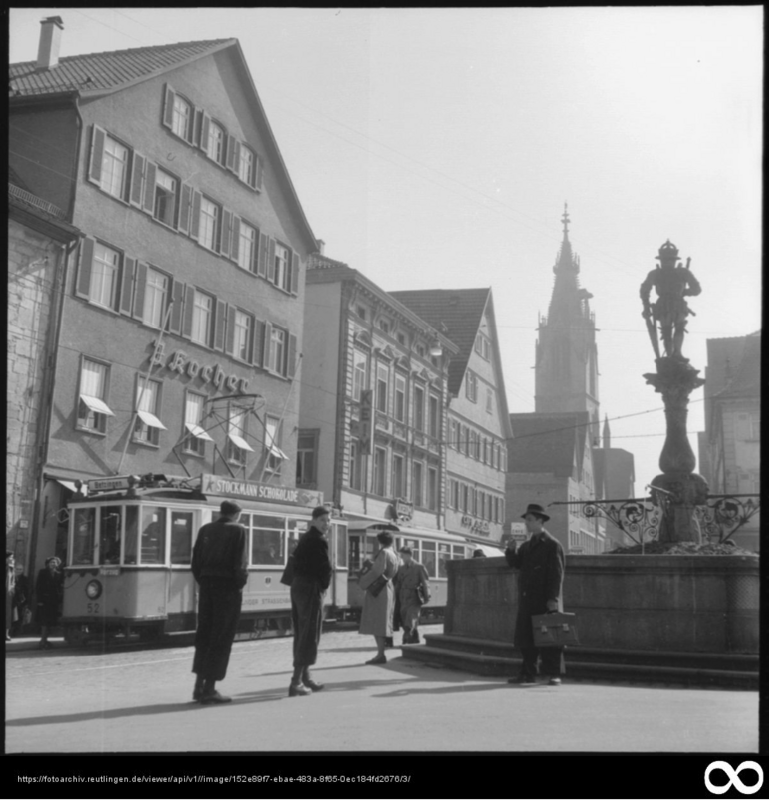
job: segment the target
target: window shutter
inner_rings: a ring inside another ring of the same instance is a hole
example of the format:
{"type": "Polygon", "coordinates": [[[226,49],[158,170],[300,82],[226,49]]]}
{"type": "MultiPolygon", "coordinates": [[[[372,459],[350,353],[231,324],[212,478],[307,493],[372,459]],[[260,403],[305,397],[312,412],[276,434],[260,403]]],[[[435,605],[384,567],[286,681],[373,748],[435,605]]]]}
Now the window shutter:
{"type": "Polygon", "coordinates": [[[88,175],[88,179],[95,184],[100,185],[102,168],[103,153],[106,134],[104,130],[97,125],[93,125],[92,131],[90,161],[88,175]]]}
{"type": "Polygon", "coordinates": [[[231,135],[227,135],[227,149],[226,168],[231,171],[236,172],[234,165],[235,163],[236,138],[231,135]]]}
{"type": "Polygon", "coordinates": [[[229,257],[231,247],[230,242],[232,231],[232,222],[233,214],[228,209],[222,208],[221,236],[220,253],[224,256],[229,257]]]}
{"type": "Polygon", "coordinates": [[[144,302],[147,273],[147,265],[137,261],[136,272],[136,283],[133,314],[133,318],[143,320],[144,302]]]}
{"type": "Polygon", "coordinates": [[[259,248],[257,271],[258,275],[262,277],[266,277],[267,271],[267,264],[269,257],[269,238],[265,233],[260,233],[259,237],[258,250],[259,248]]]}
{"type": "Polygon", "coordinates": [[[253,365],[262,367],[264,359],[265,335],[265,323],[256,319],[254,322],[253,355],[253,365]]]}
{"type": "Polygon", "coordinates": [[[181,335],[190,339],[192,330],[194,306],[195,290],[193,287],[188,285],[186,288],[186,294],[181,335]]]}
{"type": "Polygon", "coordinates": [[[225,349],[226,354],[234,355],[235,321],[236,310],[234,306],[228,304],[227,311],[227,325],[225,349]]]}
{"type": "Polygon", "coordinates": [[[201,200],[201,193],[193,188],[192,192],[191,217],[189,228],[189,233],[190,237],[197,239],[199,231],[201,200]]]}
{"type": "Polygon", "coordinates": [[[191,142],[194,146],[200,146],[201,140],[201,130],[203,117],[203,113],[202,109],[195,109],[193,117],[193,128],[191,142]]]}
{"type": "Polygon", "coordinates": [[[262,365],[265,370],[272,372],[271,354],[272,348],[271,342],[272,326],[270,322],[265,322],[264,327],[264,336],[263,359],[262,365]]]}
{"type": "Polygon", "coordinates": [[[169,84],[165,84],[164,101],[164,107],[162,119],[162,124],[171,130],[173,121],[173,113],[175,93],[169,84]]]}
{"type": "Polygon", "coordinates": [[[263,159],[259,156],[255,154],[256,161],[255,174],[255,188],[261,191],[262,187],[263,173],[263,159]]]}
{"type": "Polygon", "coordinates": [[[89,299],[93,256],[94,252],[95,240],[89,237],[84,237],[81,243],[80,256],[80,261],[77,280],[75,287],[75,294],[80,297],[85,299],[89,299]]]}
{"type": "Polygon", "coordinates": [[[192,193],[192,189],[188,184],[182,183],[180,193],[180,207],[178,225],[178,230],[182,233],[189,234],[190,222],[190,213],[192,193]]]}
{"type": "Polygon", "coordinates": [[[213,347],[217,350],[222,351],[224,347],[225,339],[226,315],[227,305],[224,301],[216,299],[215,327],[214,342],[213,347]]]}
{"type": "Polygon", "coordinates": [[[174,280],[173,285],[173,304],[168,327],[169,332],[177,335],[181,334],[183,315],[183,308],[185,292],[185,284],[180,281],[174,280]]]}
{"type": "Polygon", "coordinates": [[[291,333],[289,336],[286,373],[290,378],[295,377],[297,356],[297,337],[291,333]]]}
{"type": "Polygon", "coordinates": [[[144,195],[143,210],[148,214],[153,215],[154,209],[154,199],[156,183],[157,167],[153,162],[147,160],[145,169],[146,175],[144,190],[144,195]]]}
{"type": "Polygon", "coordinates": [[[200,148],[208,154],[208,147],[209,131],[211,119],[207,113],[203,111],[200,132],[200,148]]]}
{"type": "Polygon", "coordinates": [[[132,258],[125,256],[123,262],[122,286],[121,291],[120,305],[119,312],[130,317],[132,308],[134,276],[136,265],[136,260],[132,258]]]}
{"type": "Polygon", "coordinates": [[[143,179],[146,160],[144,156],[134,151],[132,161],[132,170],[130,196],[130,204],[142,208],[143,184],[143,179]]]}
{"type": "Polygon", "coordinates": [[[241,150],[241,144],[239,140],[232,138],[233,152],[233,172],[237,175],[239,175],[240,164],[241,150]]]}
{"type": "Polygon", "coordinates": [[[230,256],[233,261],[237,262],[239,257],[240,224],[240,218],[236,215],[232,213],[231,222],[231,233],[230,256]]]}
{"type": "Polygon", "coordinates": [[[275,247],[276,243],[274,238],[270,237],[269,242],[269,249],[267,261],[267,280],[273,283],[275,282],[275,247]]]}
{"type": "Polygon", "coordinates": [[[251,262],[248,267],[253,274],[258,274],[259,248],[260,239],[261,235],[259,229],[255,229],[254,238],[254,242],[251,254],[251,262]]]}
{"type": "Polygon", "coordinates": [[[299,257],[297,252],[293,252],[292,257],[291,272],[290,291],[292,295],[296,296],[298,295],[299,281],[299,257]]]}

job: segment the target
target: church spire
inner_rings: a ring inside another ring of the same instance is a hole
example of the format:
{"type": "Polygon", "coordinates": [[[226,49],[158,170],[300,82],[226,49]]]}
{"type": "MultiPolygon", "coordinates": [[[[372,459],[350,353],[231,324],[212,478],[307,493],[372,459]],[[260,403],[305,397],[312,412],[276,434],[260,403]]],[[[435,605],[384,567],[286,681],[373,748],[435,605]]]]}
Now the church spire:
{"type": "Polygon", "coordinates": [[[603,444],[604,448],[609,449],[611,448],[611,438],[609,422],[608,415],[605,415],[605,420],[603,430],[603,444]]]}
{"type": "Polygon", "coordinates": [[[567,272],[579,273],[579,258],[574,256],[569,238],[569,230],[568,226],[570,219],[568,212],[568,205],[565,201],[564,206],[564,212],[561,218],[563,223],[563,239],[559,253],[553,270],[556,275],[560,273],[567,272]]]}

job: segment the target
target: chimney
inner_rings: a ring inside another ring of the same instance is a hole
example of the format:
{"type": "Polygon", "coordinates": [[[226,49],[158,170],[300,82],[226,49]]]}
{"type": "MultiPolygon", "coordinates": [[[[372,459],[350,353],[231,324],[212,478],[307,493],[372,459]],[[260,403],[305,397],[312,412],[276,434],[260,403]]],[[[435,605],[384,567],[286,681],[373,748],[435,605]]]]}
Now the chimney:
{"type": "Polygon", "coordinates": [[[41,33],[37,61],[37,69],[42,70],[58,66],[61,39],[61,32],[63,29],[63,20],[57,16],[41,19],[41,33]]]}
{"type": "Polygon", "coordinates": [[[320,239],[317,240],[318,248],[318,252],[321,256],[322,255],[324,254],[324,250],[325,244],[324,240],[320,239]]]}

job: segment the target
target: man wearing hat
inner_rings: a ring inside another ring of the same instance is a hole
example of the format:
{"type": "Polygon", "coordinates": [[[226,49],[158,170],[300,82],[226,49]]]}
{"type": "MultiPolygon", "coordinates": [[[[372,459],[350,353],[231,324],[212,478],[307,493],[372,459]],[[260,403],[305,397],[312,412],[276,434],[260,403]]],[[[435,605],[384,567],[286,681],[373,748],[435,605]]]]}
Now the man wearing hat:
{"type": "Polygon", "coordinates": [[[507,682],[528,685],[536,683],[537,663],[541,655],[543,673],[549,677],[550,685],[559,686],[564,669],[563,648],[535,648],[531,616],[562,611],[562,590],[565,562],[563,547],[544,527],[544,523],[550,518],[539,504],[529,504],[523,516],[530,537],[517,551],[514,539],[509,543],[505,555],[509,566],[520,570],[518,578],[519,593],[514,645],[521,650],[523,661],[519,675],[507,682]]]}
{"type": "Polygon", "coordinates": [[[193,551],[191,569],[199,587],[198,615],[195,642],[195,653],[192,670],[197,676],[192,699],[206,705],[230,702],[232,698],[223,696],[215,688],[215,683],[224,679],[241,610],[242,590],[247,581],[247,532],[238,522],[242,509],[236,502],[226,500],[221,503],[219,520],[201,526],[193,551]]]}

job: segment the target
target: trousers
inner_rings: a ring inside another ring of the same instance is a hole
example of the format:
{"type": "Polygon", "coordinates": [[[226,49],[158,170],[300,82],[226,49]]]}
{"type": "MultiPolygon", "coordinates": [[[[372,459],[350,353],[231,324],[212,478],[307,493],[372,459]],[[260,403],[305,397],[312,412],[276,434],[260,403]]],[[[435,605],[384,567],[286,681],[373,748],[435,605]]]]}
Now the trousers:
{"type": "Polygon", "coordinates": [[[231,650],[241,611],[242,593],[229,579],[203,578],[200,582],[197,628],[195,638],[195,652],[192,671],[205,680],[220,681],[226,676],[231,650]]]}
{"type": "Polygon", "coordinates": [[[556,677],[565,673],[565,666],[562,647],[548,647],[544,648],[526,647],[520,647],[523,660],[521,669],[521,673],[527,677],[534,678],[537,674],[537,662],[539,657],[541,657],[542,667],[542,672],[549,677],[556,677]]]}
{"type": "Polygon", "coordinates": [[[293,629],[293,663],[295,668],[316,664],[319,643],[322,631],[323,605],[322,606],[323,592],[317,582],[300,576],[295,576],[292,583],[291,590],[292,619],[293,629]]]}

